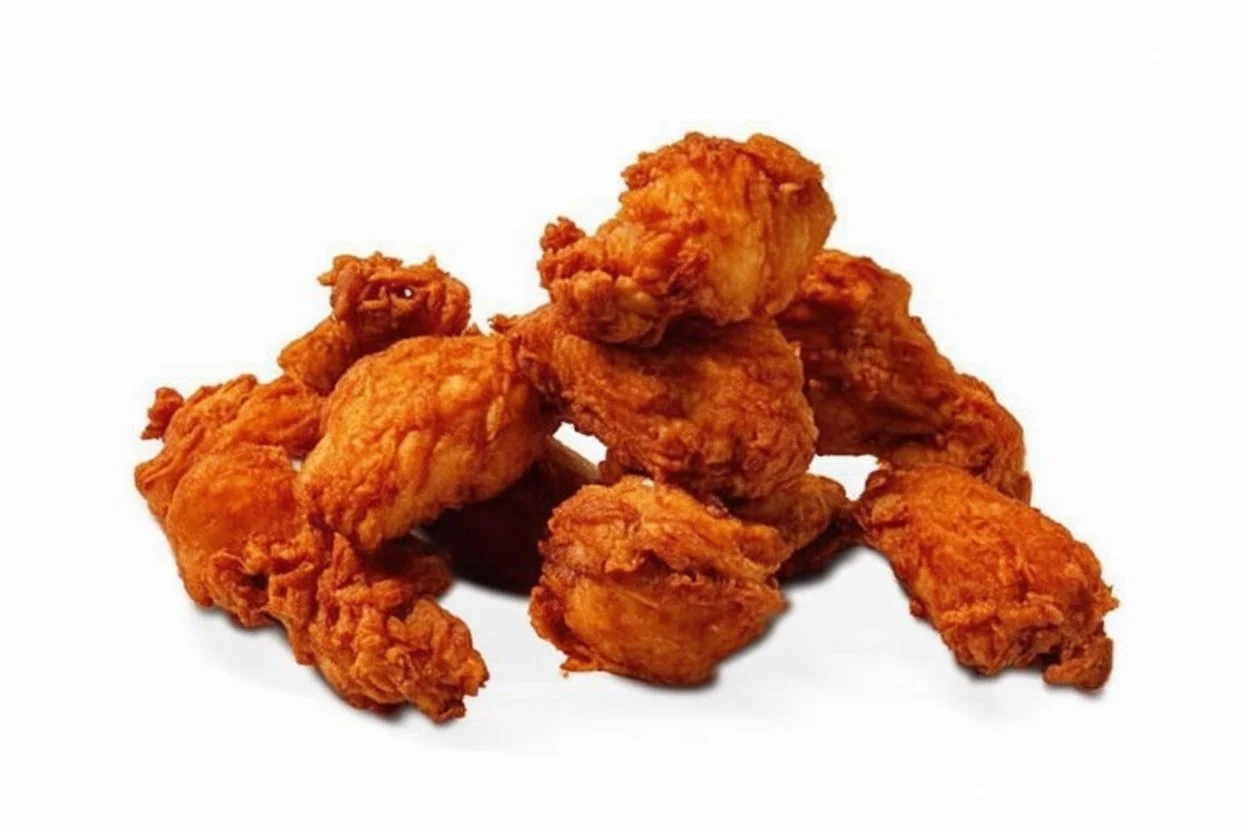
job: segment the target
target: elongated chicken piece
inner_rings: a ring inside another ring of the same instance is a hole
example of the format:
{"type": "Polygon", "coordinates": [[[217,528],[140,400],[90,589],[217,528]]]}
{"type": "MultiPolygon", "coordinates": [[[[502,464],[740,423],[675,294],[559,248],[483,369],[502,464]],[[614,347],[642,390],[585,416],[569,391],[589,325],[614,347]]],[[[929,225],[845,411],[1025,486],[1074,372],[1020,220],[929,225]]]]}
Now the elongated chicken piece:
{"type": "Polygon", "coordinates": [[[566,330],[554,308],[545,307],[519,319],[496,318],[493,324],[519,345],[519,358],[526,375],[578,430],[596,436],[608,447],[613,460],[625,470],[643,471],[658,481],[675,484],[699,494],[739,498],[760,497],[804,473],[813,456],[815,431],[810,409],[802,394],[801,362],[772,321],[761,320],[723,327],[687,322],[672,329],[660,345],[647,349],[603,344],[584,339],[566,330]]]}
{"type": "Polygon", "coordinates": [[[587,486],[556,509],[550,523],[550,537],[541,545],[544,557],[541,580],[531,595],[530,616],[537,632],[568,655],[562,667],[569,671],[604,670],[662,685],[695,685],[708,680],[721,660],[758,638],[785,605],[772,576],[790,550],[773,528],[741,522],[719,506],[704,504],[679,489],[628,476],[612,486],[587,486]]]}
{"type": "Polygon", "coordinates": [[[912,613],[931,622],[960,663],[989,676],[1011,667],[1042,666],[1046,682],[1092,690],[1102,687],[1112,670],[1113,643],[1105,634],[1102,618],[1119,604],[1101,578],[1101,566],[1089,547],[1075,540],[1065,528],[1020,501],[1008,497],[961,469],[944,466],[922,466],[911,469],[880,470],[871,475],[857,511],[867,543],[884,554],[911,598],[912,613]]]}
{"type": "Polygon", "coordinates": [[[750,523],[759,523],[775,528],[793,553],[782,564],[777,574],[782,581],[808,576],[823,571],[837,554],[859,542],[860,534],[854,514],[854,505],[840,484],[828,478],[811,474],[807,474],[782,485],[766,496],[756,500],[732,503],[728,505],[734,515],[750,523]]]}
{"type": "Polygon", "coordinates": [[[399,340],[420,335],[457,335],[465,332],[471,308],[468,287],[438,267],[433,257],[418,265],[405,265],[397,258],[386,257],[379,252],[365,258],[348,255],[335,256],[331,270],[318,278],[321,284],[331,287],[332,315],[284,348],[277,361],[285,373],[322,395],[327,395],[341,376],[359,358],[382,349],[399,340]]]}
{"type": "Polygon", "coordinates": [[[181,479],[194,464],[206,455],[248,444],[280,446],[293,458],[302,458],[317,442],[323,400],[311,390],[285,376],[262,385],[253,375],[243,375],[225,383],[201,388],[185,400],[172,388],[162,388],[157,391],[142,438],[162,438],[165,444],[155,458],[136,466],[135,483],[157,520],[163,521],[176,487],[181,479]]]}
{"type": "Polygon", "coordinates": [[[537,459],[517,482],[493,498],[445,513],[426,528],[429,537],[448,551],[456,574],[480,584],[526,596],[538,580],[541,568],[539,544],[548,534],[548,522],[554,509],[584,486],[598,481],[594,465],[555,439],[547,437],[537,459]]]}
{"type": "Polygon", "coordinates": [[[412,527],[434,520],[445,511],[495,496],[520,478],[541,452],[543,439],[553,431],[556,422],[543,408],[537,393],[520,372],[512,343],[496,336],[413,337],[360,360],[341,378],[327,402],[322,440],[308,456],[298,476],[298,486],[320,518],[367,552],[384,540],[406,534],[412,527]]]}
{"type": "Polygon", "coordinates": [[[569,329],[582,336],[603,342],[651,345],[658,343],[671,320],[692,315],[722,325],[777,313],[788,305],[810,260],[821,248],[835,218],[819,167],[776,139],[757,134],[743,143],[691,133],[679,141],[642,156],[623,173],[628,190],[620,196],[620,211],[589,237],[565,217],[548,226],[542,238],[541,279],[569,329]]]}
{"type": "Polygon", "coordinates": [[[187,592],[200,606],[217,606],[248,627],[279,622],[286,630],[298,662],[316,665],[339,695],[356,707],[384,711],[408,701],[438,722],[464,714],[463,697],[475,694],[488,675],[465,624],[432,600],[448,588],[452,577],[445,557],[410,537],[383,543],[378,550],[364,556],[341,537],[311,523],[294,492],[295,472],[284,449],[271,446],[243,445],[207,455],[193,466],[176,488],[165,527],[187,592]]]}
{"type": "Polygon", "coordinates": [[[870,259],[827,250],[818,256],[804,279],[795,302],[777,319],[786,338],[800,345],[808,395],[819,432],[817,449],[820,454],[871,454],[900,467],[936,462],[966,469],[1009,495],[1028,502],[1032,483],[1026,471],[1022,428],[982,381],[959,373],[939,351],[918,318],[909,315],[910,286],[903,277],[880,267],[870,259]]]}

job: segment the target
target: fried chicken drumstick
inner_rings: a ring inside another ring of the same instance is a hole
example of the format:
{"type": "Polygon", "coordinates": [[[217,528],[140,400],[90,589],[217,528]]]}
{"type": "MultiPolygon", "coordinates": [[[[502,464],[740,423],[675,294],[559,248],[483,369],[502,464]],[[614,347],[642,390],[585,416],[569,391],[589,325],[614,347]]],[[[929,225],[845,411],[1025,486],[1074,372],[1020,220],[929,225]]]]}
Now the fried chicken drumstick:
{"type": "Polygon", "coordinates": [[[1007,494],[1028,502],[1032,483],[1025,470],[1022,428],[982,381],[959,372],[941,355],[919,319],[909,314],[910,286],[903,277],[880,267],[870,259],[827,250],[818,256],[803,280],[797,299],[777,320],[787,339],[800,345],[808,395],[819,432],[819,454],[871,454],[900,467],[934,462],[966,469],[1007,494]]]}
{"type": "Polygon", "coordinates": [[[1101,566],[1088,546],[1075,540],[1065,528],[1021,502],[1004,495],[962,469],[945,466],[922,466],[912,469],[880,470],[870,476],[857,513],[868,544],[883,553],[912,599],[911,612],[930,621],[960,663],[988,676],[1007,668],[1041,665],[1046,682],[1092,690],[1102,687],[1112,670],[1113,643],[1104,632],[1103,619],[1118,603],[1101,578],[1101,566]]]}
{"type": "Polygon", "coordinates": [[[778,313],[792,298],[804,269],[824,242],[835,217],[819,167],[776,139],[757,134],[743,143],[691,133],[678,142],[643,155],[623,173],[628,190],[620,196],[620,211],[589,237],[565,217],[546,227],[539,267],[543,285],[571,331],[596,341],[648,345],[658,343],[671,320],[686,316],[702,317],[720,325],[778,313]]]}
{"type": "Polygon", "coordinates": [[[679,489],[627,476],[612,486],[587,486],[556,509],[550,523],[550,537],[541,545],[544,557],[541,580],[531,595],[530,616],[537,632],[568,655],[562,667],[569,671],[604,670],[662,685],[695,685],[709,680],[718,662],[758,638],[785,605],[772,576],[789,552],[778,532],[767,526],[743,523],[718,506],[704,504],[679,489]]]}

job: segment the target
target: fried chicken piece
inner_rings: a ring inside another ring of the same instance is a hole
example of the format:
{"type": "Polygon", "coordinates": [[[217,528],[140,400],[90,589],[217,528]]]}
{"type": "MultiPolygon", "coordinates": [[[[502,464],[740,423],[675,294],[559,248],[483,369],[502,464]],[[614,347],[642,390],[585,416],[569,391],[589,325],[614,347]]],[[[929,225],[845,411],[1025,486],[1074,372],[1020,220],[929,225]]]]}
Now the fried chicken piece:
{"type": "Polygon", "coordinates": [[[277,361],[285,373],[324,396],[328,394],[345,371],[360,357],[376,352],[399,340],[420,335],[459,335],[466,329],[470,312],[470,297],[467,287],[439,267],[433,257],[418,265],[404,266],[400,260],[377,253],[365,258],[348,255],[335,256],[332,269],[319,277],[319,283],[331,287],[332,316],[284,348],[277,361]]]}
{"type": "Polygon", "coordinates": [[[662,685],[696,685],[710,679],[719,661],[758,638],[785,605],[772,576],[789,551],[775,529],[741,522],[718,505],[706,505],[679,489],[628,476],[613,486],[587,486],[556,509],[550,523],[550,537],[541,545],[544,558],[541,580],[531,595],[530,616],[537,633],[566,653],[565,671],[603,670],[662,685]]]}
{"type": "Polygon", "coordinates": [[[793,554],[784,561],[777,574],[782,581],[812,575],[825,569],[835,555],[859,542],[860,533],[854,515],[854,505],[841,485],[832,479],[811,474],[807,474],[781,486],[764,498],[730,504],[729,509],[740,519],[773,527],[778,531],[793,554]]]}
{"type": "Polygon", "coordinates": [[[809,406],[802,394],[801,362],[772,321],[760,320],[719,328],[689,321],[672,329],[661,345],[648,349],[602,344],[576,336],[562,327],[560,318],[551,306],[517,319],[495,318],[494,325],[518,343],[521,367],[533,382],[578,430],[598,437],[623,469],[644,471],[657,481],[676,484],[702,495],[715,494],[730,498],[758,498],[805,472],[814,452],[815,429],[809,406]]]}
{"type": "Polygon", "coordinates": [[[923,466],[912,469],[881,470],[871,474],[857,512],[868,544],[884,553],[911,598],[912,613],[931,622],[960,663],[988,676],[1010,667],[1043,666],[1046,682],[1094,691],[1106,682],[1112,667],[1113,644],[1104,632],[1103,617],[1119,604],[1101,578],[1101,567],[1092,551],[1060,525],[1023,503],[1002,494],[964,470],[946,466],[923,466]]]}
{"type": "Polygon", "coordinates": [[[200,606],[217,606],[248,627],[276,622],[284,625],[298,662],[316,665],[334,689],[353,706],[381,711],[409,701],[437,722],[464,714],[463,696],[475,694],[488,675],[465,624],[431,600],[451,586],[451,574],[445,556],[412,537],[384,542],[378,550],[364,556],[343,538],[310,523],[294,492],[295,472],[284,449],[245,444],[203,457],[180,481],[167,516],[166,528],[187,592],[200,606]]]}
{"type": "Polygon", "coordinates": [[[160,388],[148,413],[149,421],[142,438],[163,438],[164,446],[155,458],[136,466],[135,483],[156,519],[163,522],[175,489],[192,465],[209,454],[248,444],[279,446],[294,458],[302,458],[317,442],[323,399],[288,376],[261,385],[253,375],[243,375],[223,384],[203,387],[185,400],[172,388],[160,388]]]}
{"type": "Polygon", "coordinates": [[[518,480],[541,452],[543,438],[557,426],[519,370],[512,345],[501,337],[413,337],[360,360],[342,377],[327,402],[323,438],[307,458],[298,476],[298,486],[327,525],[366,551],[419,525],[436,519],[443,511],[491,498],[518,480]]]}
{"type": "Polygon", "coordinates": [[[819,431],[817,450],[821,454],[871,454],[903,468],[926,463],[946,464],[966,469],[1007,494],[1027,502],[1030,498],[1031,480],[1025,470],[1022,428],[982,381],[957,372],[932,341],[919,318],[909,315],[910,286],[903,277],[880,267],[871,260],[829,250],[819,255],[804,279],[796,300],[777,320],[787,339],[800,345],[808,395],[819,431]]]}
{"type": "Polygon", "coordinates": [[[619,212],[589,237],[565,217],[547,226],[541,241],[543,255],[538,264],[543,284],[572,332],[594,340],[647,346],[658,343],[671,320],[686,316],[702,317],[721,325],[779,313],[793,297],[802,274],[827,237],[835,216],[819,167],[774,138],[756,134],[743,143],[691,133],[679,141],[642,156],[623,173],[628,190],[621,195],[619,212]]]}
{"type": "Polygon", "coordinates": [[[256,627],[267,623],[267,581],[271,575],[293,569],[309,559],[307,540],[300,541],[304,546],[292,546],[304,524],[293,491],[295,473],[288,453],[279,447],[246,444],[204,456],[179,480],[163,524],[187,593],[201,607],[219,606],[245,626],[256,627]]]}
{"type": "Polygon", "coordinates": [[[517,482],[494,498],[445,513],[425,529],[428,535],[450,553],[455,573],[480,584],[526,596],[537,582],[541,568],[539,544],[548,534],[547,523],[554,509],[584,486],[598,481],[595,466],[554,438],[544,439],[541,455],[517,482]]]}
{"type": "Polygon", "coordinates": [[[336,691],[353,706],[383,712],[408,701],[438,723],[465,715],[464,696],[475,694],[488,678],[488,672],[465,624],[430,598],[449,586],[449,571],[442,557],[411,557],[415,539],[407,537],[401,545],[387,544],[371,555],[362,555],[343,538],[335,535],[329,566],[320,576],[317,589],[317,611],[307,631],[313,662],[336,691]]]}

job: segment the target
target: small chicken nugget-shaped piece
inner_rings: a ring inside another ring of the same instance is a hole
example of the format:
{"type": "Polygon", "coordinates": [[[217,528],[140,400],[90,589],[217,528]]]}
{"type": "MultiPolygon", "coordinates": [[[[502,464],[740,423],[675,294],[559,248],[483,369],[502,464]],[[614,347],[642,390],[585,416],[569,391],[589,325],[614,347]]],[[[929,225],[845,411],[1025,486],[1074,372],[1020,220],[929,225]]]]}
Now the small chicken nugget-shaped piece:
{"type": "Polygon", "coordinates": [[[728,506],[733,514],[745,521],[771,526],[778,531],[793,554],[784,561],[777,574],[782,581],[808,576],[823,571],[838,553],[858,543],[860,534],[854,514],[854,505],[841,485],[832,479],[811,474],[807,474],[781,486],[770,494],[757,500],[733,503],[728,506]]]}
{"type": "Polygon", "coordinates": [[[136,466],[135,483],[156,519],[163,521],[178,483],[195,463],[210,454],[247,444],[279,446],[294,458],[300,458],[314,446],[318,437],[323,398],[285,375],[262,385],[253,375],[243,375],[223,384],[203,387],[185,400],[172,388],[160,388],[148,413],[149,422],[143,433],[143,438],[163,438],[164,446],[155,458],[136,466]]]}
{"type": "Polygon", "coordinates": [[[307,627],[307,645],[313,662],[337,693],[353,706],[383,713],[409,702],[437,723],[465,715],[464,696],[475,695],[488,679],[488,672],[465,623],[432,600],[450,584],[450,572],[443,557],[428,556],[419,542],[409,537],[388,544],[365,556],[336,534],[328,565],[318,578],[315,615],[307,627]]]}
{"type": "Polygon", "coordinates": [[[612,461],[623,469],[644,472],[657,481],[676,484],[697,494],[745,499],[765,496],[783,483],[803,475],[814,455],[815,429],[809,405],[803,396],[801,362],[772,321],[760,320],[720,328],[689,322],[674,328],[659,346],[645,349],[596,343],[565,330],[554,308],[546,307],[516,320],[495,319],[495,325],[519,343],[521,366],[541,391],[578,430],[596,436],[609,448],[612,461]]]}
{"type": "Polygon", "coordinates": [[[436,519],[443,511],[493,497],[519,479],[540,453],[543,439],[556,425],[519,369],[512,344],[499,337],[413,337],[360,360],[342,377],[327,402],[323,437],[299,472],[298,487],[324,522],[367,552],[386,539],[402,536],[415,526],[436,519]]]}
{"type": "Polygon", "coordinates": [[[691,133],[678,142],[643,155],[623,173],[628,190],[620,196],[620,211],[588,237],[565,217],[548,226],[542,240],[543,255],[538,264],[543,284],[571,330],[592,340],[648,346],[659,342],[670,321],[685,316],[701,317],[720,325],[778,313],[789,304],[812,257],[820,250],[835,219],[833,206],[823,186],[820,168],[777,139],[757,134],[743,143],[691,133]]]}
{"type": "Polygon", "coordinates": [[[881,470],[871,474],[857,511],[868,544],[883,553],[911,598],[912,613],[930,621],[960,663],[988,676],[1008,668],[1041,665],[1046,682],[1094,691],[1104,685],[1112,669],[1113,644],[1104,632],[1103,617],[1119,604],[1102,580],[1100,564],[1088,546],[1075,540],[1065,528],[1020,501],[1008,497],[962,469],[945,466],[922,466],[911,469],[881,470]]]}
{"type": "Polygon", "coordinates": [[[541,545],[544,557],[541,580],[531,595],[530,614],[536,632],[568,655],[562,667],[568,671],[603,670],[657,684],[679,686],[700,684],[711,678],[718,662],[758,638],[786,605],[771,576],[790,551],[774,528],[740,522],[720,506],[703,504],[682,490],[629,476],[612,486],[587,486],[556,509],[550,523],[551,536],[541,545]]]}
{"type": "Polygon", "coordinates": [[[909,315],[911,287],[904,278],[877,265],[873,260],[827,250],[818,256],[804,279],[796,300],[777,320],[786,337],[800,346],[808,394],[819,431],[818,453],[828,455],[870,454],[899,466],[943,464],[964,468],[1011,496],[1028,502],[1032,483],[1026,471],[1022,428],[982,381],[961,373],[940,353],[919,318],[909,315]]]}
{"type": "Polygon", "coordinates": [[[446,512],[425,529],[431,539],[449,551],[455,573],[479,584],[526,596],[538,580],[541,568],[539,544],[548,534],[548,521],[554,509],[584,486],[598,481],[595,466],[555,439],[548,437],[537,460],[515,484],[491,499],[446,512]]]}
{"type": "Polygon", "coordinates": [[[377,253],[365,258],[349,255],[335,256],[331,270],[318,278],[321,284],[331,287],[332,315],[284,348],[277,361],[284,371],[318,393],[327,395],[345,371],[360,357],[375,352],[401,339],[423,335],[459,335],[467,328],[470,311],[470,296],[467,287],[439,267],[433,257],[418,265],[404,265],[401,260],[377,253]]]}

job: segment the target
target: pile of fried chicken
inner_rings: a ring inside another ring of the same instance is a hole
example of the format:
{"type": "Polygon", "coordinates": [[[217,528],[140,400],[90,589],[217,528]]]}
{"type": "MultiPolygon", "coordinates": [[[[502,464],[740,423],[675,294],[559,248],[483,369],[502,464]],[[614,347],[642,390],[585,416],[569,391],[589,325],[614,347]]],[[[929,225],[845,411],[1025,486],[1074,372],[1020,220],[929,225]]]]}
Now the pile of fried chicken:
{"type": "Polygon", "coordinates": [[[298,662],[314,665],[347,703],[381,712],[409,703],[437,722],[460,716],[489,675],[466,624],[437,602],[456,576],[528,595],[533,629],[565,654],[564,671],[603,670],[660,685],[697,685],[711,678],[718,663],[761,636],[785,608],[784,583],[823,570],[842,550],[863,543],[887,557],[917,616],[931,622],[958,662],[986,676],[1016,667],[1039,667],[1048,683],[1098,690],[1110,674],[1113,650],[1102,620],[1117,604],[1093,552],[1032,506],[1021,427],[983,382],[955,370],[909,310],[909,282],[868,259],[823,248],[836,216],[818,166],[774,138],[757,135],[742,143],[691,133],[629,166],[618,212],[590,235],[562,217],[544,229],[538,271],[551,302],[525,315],[493,318],[491,335],[469,324],[469,290],[431,259],[413,266],[383,255],[338,257],[319,281],[330,289],[331,315],[282,350],[275,381],[243,375],[184,397],[170,387],[157,390],[142,436],[164,442],[159,454],[135,469],[136,485],[169,540],[185,590],[197,604],[221,609],[245,627],[282,626],[298,662]],[[837,482],[807,472],[815,455],[874,455],[880,462],[857,502],[837,482]],[[595,466],[551,437],[564,422],[602,441],[606,457],[595,466]]]}

